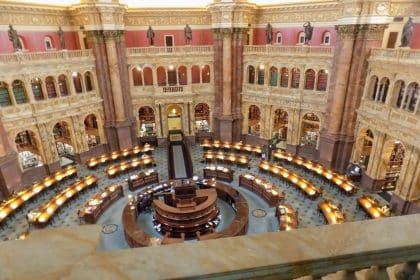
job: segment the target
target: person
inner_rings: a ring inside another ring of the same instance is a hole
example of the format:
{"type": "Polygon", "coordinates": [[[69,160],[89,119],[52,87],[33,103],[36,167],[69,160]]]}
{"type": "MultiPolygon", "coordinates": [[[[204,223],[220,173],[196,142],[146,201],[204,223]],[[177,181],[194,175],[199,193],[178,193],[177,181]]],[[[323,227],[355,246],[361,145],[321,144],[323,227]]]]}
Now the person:
{"type": "Polygon", "coordinates": [[[270,23],[268,23],[266,27],[266,44],[271,44],[272,42],[272,27],[270,23]]]}
{"type": "Polygon", "coordinates": [[[412,17],[409,17],[407,23],[404,25],[401,38],[401,43],[400,47],[409,47],[411,40],[413,32],[414,27],[413,24],[412,17]]]}
{"type": "Polygon", "coordinates": [[[149,26],[147,33],[147,37],[149,40],[149,44],[153,46],[154,44],[154,39],[155,35],[154,31],[153,31],[151,26],[149,26]]]}
{"type": "Polygon", "coordinates": [[[64,33],[60,25],[59,28],[57,32],[57,33],[59,37],[60,43],[60,47],[62,50],[65,49],[65,46],[64,33]]]}
{"type": "Polygon", "coordinates": [[[304,22],[303,28],[304,26],[305,38],[305,45],[308,45],[310,40],[311,40],[313,31],[313,27],[310,22],[306,22],[305,24],[304,22]]]}
{"type": "Polygon", "coordinates": [[[9,25],[8,36],[9,36],[9,40],[12,42],[14,50],[17,51],[21,51],[23,48],[16,30],[13,29],[12,25],[9,25]]]}
{"type": "Polygon", "coordinates": [[[192,31],[188,24],[184,27],[184,32],[186,45],[189,45],[192,39],[192,31]]]}

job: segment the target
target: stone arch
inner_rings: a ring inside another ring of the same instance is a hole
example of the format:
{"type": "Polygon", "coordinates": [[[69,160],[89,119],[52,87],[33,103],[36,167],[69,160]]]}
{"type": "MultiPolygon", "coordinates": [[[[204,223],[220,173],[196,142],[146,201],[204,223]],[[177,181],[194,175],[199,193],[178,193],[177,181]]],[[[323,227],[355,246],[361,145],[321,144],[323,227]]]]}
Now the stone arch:
{"type": "Polygon", "coordinates": [[[143,106],[138,109],[139,130],[140,136],[140,137],[147,136],[156,135],[156,125],[155,114],[154,109],[150,106],[143,106]]]}
{"type": "Polygon", "coordinates": [[[16,149],[18,153],[19,160],[22,170],[24,170],[32,168],[43,165],[44,161],[43,158],[42,147],[38,138],[36,134],[31,130],[27,130],[25,129],[15,134],[14,142],[16,146],[16,149]]]}
{"type": "Polygon", "coordinates": [[[354,160],[363,165],[366,170],[369,164],[373,146],[375,141],[375,137],[374,134],[371,129],[367,128],[361,128],[358,133],[355,145],[355,149],[354,160]]]}
{"type": "Polygon", "coordinates": [[[210,129],[210,106],[206,103],[198,103],[194,108],[195,131],[209,131],[210,129]]]}
{"type": "Polygon", "coordinates": [[[312,146],[318,148],[319,140],[319,136],[321,124],[321,119],[316,113],[312,112],[308,112],[302,117],[301,121],[300,140],[300,144],[303,145],[312,146]]]}
{"type": "Polygon", "coordinates": [[[28,98],[24,82],[20,80],[15,80],[12,82],[12,86],[13,94],[17,105],[18,104],[28,103],[28,98]]]}
{"type": "Polygon", "coordinates": [[[0,81],[0,106],[3,107],[9,106],[12,105],[11,97],[10,96],[9,87],[7,83],[2,81],[0,81]]]}
{"type": "Polygon", "coordinates": [[[261,132],[261,112],[260,108],[256,105],[250,105],[248,108],[248,134],[259,136],[261,132]]]}

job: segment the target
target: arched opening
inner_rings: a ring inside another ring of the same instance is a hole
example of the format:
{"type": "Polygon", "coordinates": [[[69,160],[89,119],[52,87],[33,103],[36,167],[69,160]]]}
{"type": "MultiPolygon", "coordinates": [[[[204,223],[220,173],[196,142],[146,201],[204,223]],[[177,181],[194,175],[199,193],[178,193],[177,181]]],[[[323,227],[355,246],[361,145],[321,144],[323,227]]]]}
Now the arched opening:
{"type": "Polygon", "coordinates": [[[252,105],[249,107],[248,118],[248,132],[249,134],[259,136],[260,134],[260,125],[261,115],[260,110],[256,105],[252,105]]]}
{"type": "Polygon", "coordinates": [[[195,114],[195,128],[197,132],[200,131],[209,131],[210,129],[210,109],[208,104],[204,103],[200,103],[195,106],[194,112],[195,114]]]}
{"type": "Polygon", "coordinates": [[[330,32],[327,31],[323,33],[322,40],[322,44],[325,45],[330,45],[330,40],[331,42],[330,38],[331,38],[330,32]]]}
{"type": "Polygon", "coordinates": [[[318,148],[318,143],[320,127],[320,120],[318,116],[316,114],[312,113],[309,113],[305,114],[302,120],[301,131],[301,145],[302,145],[310,146],[318,148]]]}
{"type": "Polygon", "coordinates": [[[414,112],[419,98],[419,87],[418,83],[414,82],[413,82],[409,84],[407,88],[406,100],[405,101],[404,108],[409,111],[414,112]]]}
{"type": "Polygon", "coordinates": [[[19,160],[23,170],[43,165],[42,160],[35,136],[33,132],[29,130],[25,130],[18,133],[15,138],[15,142],[18,154],[19,160]]]}
{"type": "Polygon", "coordinates": [[[21,80],[16,80],[12,82],[13,93],[17,104],[21,104],[26,103],[28,102],[25,89],[24,84],[21,80]]]}
{"type": "Polygon", "coordinates": [[[315,71],[313,69],[309,69],[305,71],[305,90],[312,90],[314,89],[315,81],[315,71]]]}
{"type": "Polygon", "coordinates": [[[140,127],[140,137],[156,135],[156,131],[155,118],[154,110],[150,107],[149,106],[145,106],[143,107],[142,107],[138,110],[140,127]]]}
{"type": "Polygon", "coordinates": [[[257,81],[258,85],[264,85],[265,73],[265,69],[264,65],[260,65],[258,68],[258,72],[257,81]]]}
{"type": "Polygon", "coordinates": [[[382,79],[380,83],[379,94],[378,101],[385,103],[385,102],[387,95],[388,91],[390,82],[388,78],[387,79],[386,77],[382,79]]]}
{"type": "Polygon", "coordinates": [[[35,78],[31,80],[31,85],[33,94],[36,101],[43,100],[44,98],[44,94],[42,86],[42,82],[41,79],[37,78],[35,78]]]}
{"type": "Polygon", "coordinates": [[[180,66],[178,69],[178,77],[179,85],[187,85],[187,67],[185,66],[180,66]]]}
{"type": "Polygon", "coordinates": [[[84,122],[87,141],[89,148],[89,149],[100,144],[100,138],[98,125],[96,116],[94,114],[90,114],[85,118],[84,122]]]}
{"type": "Polygon", "coordinates": [[[273,124],[273,137],[280,140],[281,141],[286,141],[287,139],[288,113],[285,111],[281,109],[277,109],[274,113],[273,124]]]}
{"type": "Polygon", "coordinates": [[[132,70],[133,81],[133,85],[136,86],[143,86],[143,81],[141,73],[141,68],[139,67],[134,67],[132,70]]]}
{"type": "Polygon", "coordinates": [[[385,163],[385,177],[384,184],[383,188],[389,190],[394,190],[396,187],[399,176],[400,176],[401,168],[402,167],[405,154],[405,146],[398,140],[393,142],[389,142],[384,149],[384,154],[383,158],[385,163]]]}
{"type": "Polygon", "coordinates": [[[206,65],[202,66],[202,83],[210,83],[210,67],[209,65],[206,65]]]}
{"type": "Polygon", "coordinates": [[[82,83],[82,75],[79,73],[75,72],[74,71],[72,75],[73,79],[73,82],[76,94],[77,93],[81,93],[83,92],[82,83]]]}
{"type": "Polygon", "coordinates": [[[393,91],[394,101],[394,106],[398,108],[400,108],[402,104],[403,97],[405,88],[405,83],[403,80],[399,80],[395,82],[393,91]]]}
{"type": "Polygon", "coordinates": [[[3,107],[9,106],[12,105],[12,104],[9,92],[8,85],[4,82],[0,82],[0,106],[3,107]]]}
{"type": "Polygon", "coordinates": [[[66,96],[68,95],[67,80],[66,76],[63,74],[61,74],[58,78],[58,83],[61,96],[66,96]]]}
{"type": "Polygon", "coordinates": [[[275,40],[276,44],[281,45],[282,43],[282,36],[281,32],[277,32],[276,35],[276,42],[275,40]]]}
{"type": "Polygon", "coordinates": [[[250,65],[249,67],[248,65],[248,83],[250,84],[254,84],[255,82],[255,69],[254,67],[250,65]]]}
{"type": "Polygon", "coordinates": [[[50,50],[54,49],[53,41],[51,37],[47,36],[44,37],[44,42],[45,50],[50,50]]]}
{"type": "Polygon", "coordinates": [[[177,74],[176,69],[173,65],[169,65],[168,68],[168,85],[171,86],[176,86],[177,84],[177,74]]]}
{"type": "Polygon", "coordinates": [[[164,67],[161,66],[157,68],[157,76],[158,86],[166,86],[167,84],[166,75],[166,71],[164,67]]]}
{"type": "Polygon", "coordinates": [[[297,68],[293,68],[291,72],[292,72],[292,75],[291,88],[299,88],[300,76],[300,70],[297,68]]]}
{"type": "Polygon", "coordinates": [[[26,45],[25,41],[26,41],[22,36],[18,36],[22,49],[21,49],[22,51],[26,50],[26,45]]]}
{"type": "Polygon", "coordinates": [[[270,68],[270,86],[274,86],[273,87],[277,86],[278,75],[278,71],[276,67],[275,68],[274,66],[270,68]]]}
{"type": "Polygon", "coordinates": [[[368,166],[372,150],[373,143],[374,139],[374,136],[371,130],[367,129],[361,131],[357,141],[358,142],[356,148],[356,157],[355,157],[358,162],[366,168],[368,166]]]}
{"type": "Polygon", "coordinates": [[[328,71],[323,69],[318,72],[317,89],[319,91],[326,91],[327,87],[328,79],[328,71]]]}
{"type": "Polygon", "coordinates": [[[145,67],[143,70],[144,85],[147,86],[153,86],[153,72],[151,68],[149,67],[145,67]]]}
{"type": "Polygon", "coordinates": [[[93,78],[92,73],[88,71],[88,72],[85,73],[84,76],[86,91],[89,92],[93,90],[94,89],[93,82],[93,78]]]}
{"type": "Polygon", "coordinates": [[[48,98],[56,98],[57,96],[57,94],[55,86],[55,82],[53,77],[50,76],[46,78],[45,83],[47,94],[48,98]]]}
{"type": "Polygon", "coordinates": [[[375,101],[377,92],[378,84],[379,80],[377,76],[372,76],[370,80],[368,91],[369,96],[373,97],[372,98],[373,101],[374,99],[375,101]]]}
{"type": "Polygon", "coordinates": [[[56,147],[60,160],[60,164],[61,166],[66,165],[73,162],[74,160],[74,152],[69,127],[67,123],[63,121],[59,121],[61,122],[56,123],[54,127],[53,128],[53,134],[55,141],[56,147]]]}
{"type": "Polygon", "coordinates": [[[299,45],[303,45],[305,42],[305,34],[303,31],[298,33],[297,44],[299,45]]]}
{"type": "Polygon", "coordinates": [[[182,130],[182,109],[179,105],[175,104],[170,104],[167,109],[168,129],[168,131],[174,130],[177,131],[182,130]]]}
{"type": "Polygon", "coordinates": [[[289,71],[286,67],[282,67],[284,68],[281,68],[281,72],[280,87],[283,87],[287,88],[288,87],[289,77],[289,71]]]}
{"type": "Polygon", "coordinates": [[[197,65],[193,65],[191,69],[191,74],[192,82],[193,84],[200,83],[200,67],[197,65]]]}

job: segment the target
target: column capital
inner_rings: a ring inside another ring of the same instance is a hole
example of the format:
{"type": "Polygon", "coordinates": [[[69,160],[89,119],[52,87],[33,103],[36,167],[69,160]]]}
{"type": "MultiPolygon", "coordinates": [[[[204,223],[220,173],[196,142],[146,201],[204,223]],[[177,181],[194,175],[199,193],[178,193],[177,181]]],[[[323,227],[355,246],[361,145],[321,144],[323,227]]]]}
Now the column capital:
{"type": "Polygon", "coordinates": [[[365,38],[372,39],[381,39],[384,31],[388,26],[387,24],[349,24],[347,25],[336,25],[335,28],[337,31],[337,36],[341,39],[355,39],[357,35],[362,36],[365,38]]]}

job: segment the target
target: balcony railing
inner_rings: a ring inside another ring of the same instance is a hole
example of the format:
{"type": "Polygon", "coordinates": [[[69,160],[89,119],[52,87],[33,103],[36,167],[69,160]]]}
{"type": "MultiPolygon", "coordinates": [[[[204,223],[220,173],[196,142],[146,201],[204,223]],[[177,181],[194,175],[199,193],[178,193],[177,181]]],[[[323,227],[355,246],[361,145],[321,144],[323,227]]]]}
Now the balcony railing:
{"type": "Polygon", "coordinates": [[[389,49],[375,48],[371,50],[371,55],[369,59],[370,60],[378,60],[392,62],[396,63],[419,64],[420,64],[420,50],[406,49],[389,49]]]}
{"type": "Polygon", "coordinates": [[[189,54],[193,54],[197,55],[199,54],[204,55],[202,54],[208,55],[212,54],[213,50],[213,45],[207,45],[205,46],[185,46],[163,47],[153,47],[155,46],[147,47],[141,47],[127,48],[127,56],[160,55],[166,55],[189,54]]]}
{"type": "Polygon", "coordinates": [[[53,60],[65,60],[77,58],[94,58],[92,50],[88,49],[83,50],[63,50],[59,51],[37,52],[17,52],[9,54],[0,54],[0,64],[32,62],[32,61],[53,60]]]}
{"type": "Polygon", "coordinates": [[[249,45],[244,47],[244,54],[265,54],[290,55],[288,54],[306,56],[309,54],[332,57],[335,48],[331,47],[309,46],[305,45],[299,46],[287,46],[265,45],[249,45]]]}

